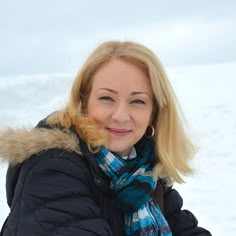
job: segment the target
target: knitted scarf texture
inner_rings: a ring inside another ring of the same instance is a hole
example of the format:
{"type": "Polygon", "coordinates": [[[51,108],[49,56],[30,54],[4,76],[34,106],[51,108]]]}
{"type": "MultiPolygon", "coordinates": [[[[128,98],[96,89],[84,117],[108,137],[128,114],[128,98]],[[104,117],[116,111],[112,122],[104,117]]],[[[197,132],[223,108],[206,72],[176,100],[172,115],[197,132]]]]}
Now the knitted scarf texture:
{"type": "Polygon", "coordinates": [[[115,193],[115,198],[112,202],[123,211],[125,216],[125,232],[127,236],[172,236],[169,226],[158,205],[153,197],[153,193],[156,187],[157,181],[153,176],[153,166],[155,158],[154,144],[152,140],[143,138],[135,147],[137,152],[137,157],[131,160],[124,160],[116,154],[103,147],[98,151],[97,159],[100,167],[110,179],[110,187],[115,193]]]}

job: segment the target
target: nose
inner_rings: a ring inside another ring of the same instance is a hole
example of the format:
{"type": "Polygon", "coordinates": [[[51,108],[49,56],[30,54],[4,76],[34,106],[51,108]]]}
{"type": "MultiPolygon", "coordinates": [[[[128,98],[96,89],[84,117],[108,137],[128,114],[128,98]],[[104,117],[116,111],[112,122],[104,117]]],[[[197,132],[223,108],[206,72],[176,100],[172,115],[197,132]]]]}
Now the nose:
{"type": "Polygon", "coordinates": [[[112,119],[117,122],[122,123],[128,122],[130,120],[130,116],[128,107],[127,106],[123,104],[118,104],[112,115],[112,119]]]}

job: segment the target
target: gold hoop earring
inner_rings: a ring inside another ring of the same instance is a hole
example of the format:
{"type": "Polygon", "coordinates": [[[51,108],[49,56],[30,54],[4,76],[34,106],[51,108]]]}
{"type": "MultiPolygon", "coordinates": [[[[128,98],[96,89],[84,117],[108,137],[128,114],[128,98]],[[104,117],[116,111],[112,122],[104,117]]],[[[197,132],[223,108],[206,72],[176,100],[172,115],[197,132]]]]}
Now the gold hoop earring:
{"type": "Polygon", "coordinates": [[[147,138],[152,138],[154,136],[155,132],[155,130],[153,126],[152,125],[148,125],[146,130],[145,135],[147,138]]]}

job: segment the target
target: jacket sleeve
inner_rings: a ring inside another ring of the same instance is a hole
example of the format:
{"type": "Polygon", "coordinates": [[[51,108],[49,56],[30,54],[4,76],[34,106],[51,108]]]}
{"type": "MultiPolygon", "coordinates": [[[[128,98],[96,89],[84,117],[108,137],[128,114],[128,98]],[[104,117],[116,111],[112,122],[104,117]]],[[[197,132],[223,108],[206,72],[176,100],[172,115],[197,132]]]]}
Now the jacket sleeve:
{"type": "Polygon", "coordinates": [[[48,151],[42,154],[43,157],[36,157],[40,160],[28,168],[28,172],[22,180],[23,190],[20,206],[20,213],[17,228],[17,235],[39,235],[76,236],[80,235],[87,236],[92,236],[99,235],[108,236],[112,235],[111,230],[109,225],[102,216],[101,210],[94,199],[90,188],[91,180],[86,163],[79,159],[78,155],[56,150],[54,151],[48,151]]]}
{"type": "Polygon", "coordinates": [[[172,187],[164,187],[164,210],[165,216],[168,222],[172,232],[173,236],[211,236],[210,232],[205,229],[198,226],[198,222],[196,218],[190,211],[186,210],[182,210],[183,202],[183,200],[179,194],[176,190],[171,188],[172,187]]]}

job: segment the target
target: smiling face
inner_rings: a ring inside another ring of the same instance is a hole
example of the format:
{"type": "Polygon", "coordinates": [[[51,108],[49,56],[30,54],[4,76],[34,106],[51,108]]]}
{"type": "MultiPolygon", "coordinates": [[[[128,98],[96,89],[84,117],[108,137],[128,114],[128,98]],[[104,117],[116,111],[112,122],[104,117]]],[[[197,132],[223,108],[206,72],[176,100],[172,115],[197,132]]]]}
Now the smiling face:
{"type": "Polygon", "coordinates": [[[117,59],[113,59],[101,67],[95,74],[93,78],[93,82],[91,92],[88,100],[87,109],[88,116],[95,120],[98,124],[106,130],[108,134],[108,138],[106,146],[109,150],[115,152],[121,156],[125,156],[129,154],[131,147],[141,139],[151,121],[153,106],[153,94],[149,78],[142,69],[132,63],[117,59]]]}

